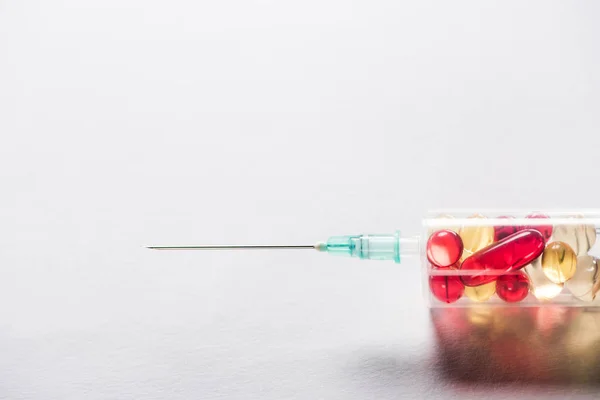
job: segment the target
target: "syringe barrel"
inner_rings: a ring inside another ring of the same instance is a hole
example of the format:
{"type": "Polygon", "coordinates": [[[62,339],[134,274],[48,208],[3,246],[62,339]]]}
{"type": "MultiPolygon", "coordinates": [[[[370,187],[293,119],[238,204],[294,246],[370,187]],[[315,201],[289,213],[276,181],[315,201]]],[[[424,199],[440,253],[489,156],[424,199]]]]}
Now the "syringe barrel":
{"type": "Polygon", "coordinates": [[[420,251],[425,295],[431,307],[491,306],[500,305],[538,306],[557,305],[583,307],[600,306],[600,273],[597,258],[600,254],[596,245],[596,233],[600,226],[600,212],[583,210],[562,211],[548,210],[535,211],[515,210],[482,210],[460,211],[444,210],[431,212],[424,218],[420,251]]]}

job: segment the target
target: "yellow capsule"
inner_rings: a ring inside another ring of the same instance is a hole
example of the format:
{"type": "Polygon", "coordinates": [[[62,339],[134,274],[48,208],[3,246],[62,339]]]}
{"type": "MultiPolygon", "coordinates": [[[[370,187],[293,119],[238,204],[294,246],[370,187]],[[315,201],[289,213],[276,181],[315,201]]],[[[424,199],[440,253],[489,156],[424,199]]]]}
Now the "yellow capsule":
{"type": "Polygon", "coordinates": [[[489,300],[496,292],[496,281],[478,286],[472,287],[465,287],[465,295],[473,301],[482,302],[489,300]]]}
{"type": "Polygon", "coordinates": [[[459,263],[462,264],[462,262],[473,254],[473,253],[463,248],[463,251],[461,256],[459,260],[459,263]]]}
{"type": "Polygon", "coordinates": [[[547,245],[542,255],[542,269],[546,276],[554,283],[563,283],[572,278],[576,272],[577,258],[575,253],[568,244],[561,242],[553,242],[547,245]]]}
{"type": "Polygon", "coordinates": [[[528,276],[530,284],[530,290],[533,295],[540,300],[550,300],[560,294],[563,288],[563,284],[559,283],[555,283],[548,278],[544,272],[542,266],[541,257],[538,258],[522,269],[528,276]]]}
{"type": "MultiPolygon", "coordinates": [[[[569,245],[575,252],[579,256],[585,255],[595,243],[596,239],[596,231],[594,225],[588,225],[582,224],[580,225],[559,225],[555,226],[553,234],[553,240],[563,242],[569,245]]],[[[571,218],[584,218],[583,216],[579,215],[571,218]]]]}
{"type": "MultiPolygon", "coordinates": [[[[491,225],[468,225],[460,228],[459,233],[464,245],[464,250],[469,253],[473,253],[493,243],[494,239],[494,227],[491,225]]],[[[485,219],[485,216],[479,214],[475,214],[468,219],[485,219]]]]}
{"type": "Polygon", "coordinates": [[[589,302],[593,301],[597,292],[598,291],[594,289],[598,282],[598,268],[596,259],[588,255],[577,257],[577,267],[574,275],[565,285],[572,295],[580,300],[589,302]]]}

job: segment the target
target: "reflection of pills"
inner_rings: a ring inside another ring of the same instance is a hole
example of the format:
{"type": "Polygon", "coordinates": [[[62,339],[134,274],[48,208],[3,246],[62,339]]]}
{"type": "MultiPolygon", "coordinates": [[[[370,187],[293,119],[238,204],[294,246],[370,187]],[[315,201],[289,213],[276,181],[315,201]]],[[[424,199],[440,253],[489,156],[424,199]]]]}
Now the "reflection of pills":
{"type": "Polygon", "coordinates": [[[553,242],[547,245],[542,255],[542,269],[547,277],[554,283],[563,283],[573,277],[576,271],[577,261],[575,253],[568,244],[561,242],[553,242]]]}

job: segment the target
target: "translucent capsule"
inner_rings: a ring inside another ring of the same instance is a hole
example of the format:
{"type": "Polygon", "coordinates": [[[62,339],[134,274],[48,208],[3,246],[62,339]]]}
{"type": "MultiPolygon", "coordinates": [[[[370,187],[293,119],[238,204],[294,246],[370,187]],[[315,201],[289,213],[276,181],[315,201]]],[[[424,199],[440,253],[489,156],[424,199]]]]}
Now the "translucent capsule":
{"type": "Polygon", "coordinates": [[[546,276],[554,283],[563,283],[572,278],[576,272],[577,258],[575,253],[568,244],[559,241],[548,244],[542,255],[542,268],[546,276]]]}
{"type": "Polygon", "coordinates": [[[465,259],[460,268],[465,271],[466,275],[461,276],[462,282],[467,286],[477,286],[494,281],[500,275],[506,272],[517,270],[525,266],[541,255],[544,250],[544,240],[542,234],[536,230],[522,230],[507,237],[477,252],[465,259]]]}
{"type": "Polygon", "coordinates": [[[522,273],[503,275],[496,280],[496,292],[499,298],[507,302],[519,302],[526,298],[529,292],[529,281],[525,274],[522,273]]]}
{"type": "MultiPolygon", "coordinates": [[[[545,225],[531,224],[533,225],[526,225],[523,229],[531,229],[538,230],[543,236],[546,241],[551,237],[553,231],[553,227],[551,224],[545,225]]],[[[526,218],[531,219],[549,219],[550,217],[544,214],[540,213],[533,213],[526,216],[526,218]]]]}
{"type": "MultiPolygon", "coordinates": [[[[585,255],[595,243],[596,239],[596,231],[594,225],[588,225],[582,224],[580,225],[559,225],[554,227],[553,240],[567,243],[575,252],[579,256],[585,255]]],[[[574,218],[582,218],[580,215],[574,218]]]]}
{"type": "Polygon", "coordinates": [[[456,232],[449,230],[440,230],[433,233],[429,238],[426,246],[427,258],[432,264],[438,267],[448,267],[455,264],[459,259],[463,250],[463,244],[461,238],[456,232]]]}
{"type": "MultiPolygon", "coordinates": [[[[475,226],[464,226],[459,229],[459,234],[463,242],[464,248],[467,252],[473,253],[493,243],[494,239],[494,226],[487,226],[483,225],[479,226],[473,225],[475,226]]],[[[468,218],[486,218],[482,215],[476,214],[468,218]]]]}
{"type": "Polygon", "coordinates": [[[465,295],[470,299],[477,302],[483,302],[488,300],[495,294],[496,290],[496,282],[492,282],[478,286],[472,287],[468,287],[470,286],[465,287],[465,295]]]}
{"type": "Polygon", "coordinates": [[[590,302],[594,300],[598,290],[598,284],[599,280],[598,271],[598,267],[596,258],[588,255],[577,257],[577,265],[575,274],[573,276],[565,285],[572,295],[581,300],[584,301],[590,302]]]}
{"type": "Polygon", "coordinates": [[[457,276],[431,276],[429,279],[429,284],[432,294],[439,300],[446,303],[453,303],[462,297],[465,289],[465,287],[457,276]]]}
{"type": "MultiPolygon", "coordinates": [[[[494,241],[499,241],[512,234],[516,233],[520,228],[514,225],[507,221],[507,225],[499,225],[494,227],[494,241]]],[[[515,218],[510,216],[501,216],[497,219],[505,219],[510,220],[515,218]]]]}
{"type": "Polygon", "coordinates": [[[563,284],[554,283],[547,277],[542,268],[541,257],[539,257],[523,268],[523,272],[527,275],[530,285],[530,290],[537,299],[544,300],[550,300],[560,294],[563,288],[563,284]]]}

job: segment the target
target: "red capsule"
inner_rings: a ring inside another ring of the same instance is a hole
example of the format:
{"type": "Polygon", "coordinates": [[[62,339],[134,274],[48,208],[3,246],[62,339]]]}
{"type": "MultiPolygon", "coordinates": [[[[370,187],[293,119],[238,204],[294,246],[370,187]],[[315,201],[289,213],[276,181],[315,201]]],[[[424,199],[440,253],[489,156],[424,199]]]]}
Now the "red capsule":
{"type": "MultiPolygon", "coordinates": [[[[546,241],[551,237],[553,230],[553,225],[528,225],[523,228],[526,229],[533,229],[539,231],[543,236],[546,241]]],[[[550,217],[544,214],[538,213],[532,213],[534,214],[527,215],[526,218],[533,219],[549,219],[550,217]]]]}
{"type": "Polygon", "coordinates": [[[459,259],[463,250],[463,243],[461,238],[456,232],[449,230],[440,230],[433,233],[429,238],[426,246],[428,259],[434,266],[441,267],[448,267],[456,263],[459,259]]]}
{"type": "Polygon", "coordinates": [[[430,290],[435,297],[439,300],[446,303],[453,303],[463,296],[465,288],[463,284],[458,276],[430,276],[429,281],[430,290]]]}
{"type": "Polygon", "coordinates": [[[529,292],[529,279],[522,273],[515,274],[503,275],[497,278],[496,285],[496,292],[499,298],[507,302],[519,302],[526,298],[529,292]]]}
{"type": "Polygon", "coordinates": [[[504,273],[520,269],[542,254],[544,248],[545,242],[541,233],[536,230],[527,229],[517,232],[483,249],[478,251],[463,261],[461,266],[461,270],[470,271],[481,271],[483,274],[473,273],[461,277],[462,282],[467,286],[477,286],[491,282],[497,279],[498,276],[504,273]],[[491,272],[498,272],[498,274],[488,274],[491,272]]]}
{"type": "MultiPolygon", "coordinates": [[[[517,226],[513,224],[514,225],[502,225],[494,227],[494,241],[499,241],[510,235],[515,233],[523,228],[517,226]]],[[[499,216],[498,219],[514,219],[514,217],[510,216],[499,216]]]]}

